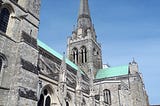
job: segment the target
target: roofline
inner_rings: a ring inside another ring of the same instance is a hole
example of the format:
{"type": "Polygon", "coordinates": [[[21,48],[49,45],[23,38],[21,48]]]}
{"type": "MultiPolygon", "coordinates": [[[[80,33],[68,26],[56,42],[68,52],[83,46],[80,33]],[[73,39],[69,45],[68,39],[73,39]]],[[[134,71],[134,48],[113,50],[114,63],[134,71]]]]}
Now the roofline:
{"type": "MultiPolygon", "coordinates": [[[[38,39],[37,40],[37,45],[41,47],[42,48],[56,57],[61,60],[63,59],[63,56],[59,53],[44,43],[38,39]]],[[[77,71],[78,71],[78,66],[71,61],[67,58],[65,57],[66,64],[67,64],[77,71]]],[[[84,75],[86,75],[83,70],[81,70],[81,74],[84,75]]]]}

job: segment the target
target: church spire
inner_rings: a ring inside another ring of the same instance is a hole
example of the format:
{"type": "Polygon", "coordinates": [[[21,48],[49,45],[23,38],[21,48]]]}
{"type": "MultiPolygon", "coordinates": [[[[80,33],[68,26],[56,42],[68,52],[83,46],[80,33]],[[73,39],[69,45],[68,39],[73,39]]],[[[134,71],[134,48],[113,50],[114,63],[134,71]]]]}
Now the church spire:
{"type": "Polygon", "coordinates": [[[80,4],[79,17],[82,17],[82,15],[87,15],[85,16],[90,17],[90,13],[89,9],[88,0],[80,0],[80,4]]]}
{"type": "Polygon", "coordinates": [[[77,25],[76,28],[73,29],[71,37],[68,38],[67,53],[69,59],[76,64],[83,70],[84,70],[87,75],[90,68],[92,70],[94,75],[96,74],[97,70],[101,69],[102,67],[102,63],[101,48],[100,44],[97,42],[97,38],[95,30],[91,20],[90,12],[89,7],[89,0],[79,0],[80,2],[80,6],[79,13],[77,21],[77,25]]]}
{"type": "Polygon", "coordinates": [[[80,0],[80,6],[78,18],[78,28],[82,27],[87,28],[91,27],[92,25],[90,13],[88,2],[88,0],[80,0]]]}

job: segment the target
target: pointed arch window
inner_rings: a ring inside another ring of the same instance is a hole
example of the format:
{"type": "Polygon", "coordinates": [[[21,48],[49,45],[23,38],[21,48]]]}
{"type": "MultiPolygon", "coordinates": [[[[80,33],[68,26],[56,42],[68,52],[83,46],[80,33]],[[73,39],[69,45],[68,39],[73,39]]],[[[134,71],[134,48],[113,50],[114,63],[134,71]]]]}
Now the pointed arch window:
{"type": "Polygon", "coordinates": [[[8,9],[6,8],[2,8],[0,11],[0,31],[4,32],[5,34],[7,29],[7,28],[10,15],[10,13],[8,9]]]}
{"type": "Polygon", "coordinates": [[[82,58],[81,56],[82,60],[81,62],[84,63],[88,62],[87,61],[87,50],[85,46],[84,45],[81,49],[81,54],[82,58]]]}
{"type": "Polygon", "coordinates": [[[106,89],[103,91],[104,98],[104,102],[107,104],[111,105],[111,95],[110,90],[106,89]]]}
{"type": "Polygon", "coordinates": [[[78,64],[78,57],[79,53],[78,55],[78,50],[79,49],[75,48],[72,50],[73,58],[73,62],[76,64],[78,64]]]}

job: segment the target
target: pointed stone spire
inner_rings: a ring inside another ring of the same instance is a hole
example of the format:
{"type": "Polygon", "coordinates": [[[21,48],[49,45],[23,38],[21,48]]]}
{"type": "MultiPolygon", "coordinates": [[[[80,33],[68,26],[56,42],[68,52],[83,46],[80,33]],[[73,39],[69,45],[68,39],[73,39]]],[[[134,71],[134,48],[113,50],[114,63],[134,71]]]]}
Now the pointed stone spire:
{"type": "Polygon", "coordinates": [[[132,64],[137,64],[133,56],[132,64]]]}
{"type": "Polygon", "coordinates": [[[83,27],[87,28],[92,26],[92,24],[90,14],[88,2],[88,0],[80,0],[80,6],[78,20],[78,28],[83,27]]]}
{"type": "Polygon", "coordinates": [[[101,47],[100,43],[97,42],[97,38],[96,33],[94,27],[94,26],[92,23],[89,8],[89,0],[79,0],[80,2],[80,6],[79,15],[77,21],[77,25],[72,32],[72,33],[71,37],[68,38],[67,51],[68,52],[67,55],[70,60],[81,67],[82,70],[89,75],[88,70],[90,69],[93,71],[94,77],[98,70],[102,68],[102,56],[101,47]],[[93,53],[94,51],[95,53],[93,53]],[[94,54],[96,53],[96,55],[94,54]]]}

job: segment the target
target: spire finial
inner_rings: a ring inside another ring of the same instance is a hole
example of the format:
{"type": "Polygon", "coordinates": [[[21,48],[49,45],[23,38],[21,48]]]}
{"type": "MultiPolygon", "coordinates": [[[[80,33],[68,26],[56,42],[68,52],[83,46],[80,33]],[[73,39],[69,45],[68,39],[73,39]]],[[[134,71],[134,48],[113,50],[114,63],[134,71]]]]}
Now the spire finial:
{"type": "Polygon", "coordinates": [[[88,0],[80,0],[80,5],[79,16],[84,15],[88,15],[90,18],[90,13],[89,9],[88,0]]]}
{"type": "Polygon", "coordinates": [[[135,58],[133,56],[133,60],[132,63],[136,64],[135,58]]]}

